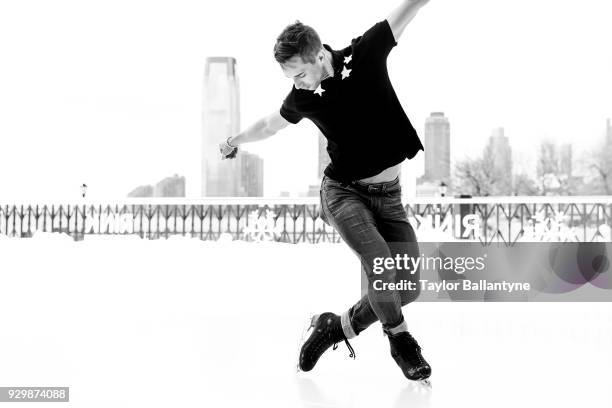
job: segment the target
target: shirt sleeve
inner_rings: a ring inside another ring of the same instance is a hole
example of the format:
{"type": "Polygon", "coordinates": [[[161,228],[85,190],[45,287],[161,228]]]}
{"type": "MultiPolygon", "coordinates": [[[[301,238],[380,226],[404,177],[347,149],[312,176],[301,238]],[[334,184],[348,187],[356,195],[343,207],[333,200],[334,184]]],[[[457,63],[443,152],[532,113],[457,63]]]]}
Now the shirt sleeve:
{"type": "Polygon", "coordinates": [[[352,40],[354,49],[359,49],[363,56],[373,59],[373,60],[386,61],[391,49],[397,45],[393,33],[387,20],[385,19],[375,24],[364,33],[363,35],[352,40]]]}
{"type": "Polygon", "coordinates": [[[293,124],[297,124],[303,117],[295,108],[291,101],[292,101],[291,94],[286,97],[281,106],[280,111],[280,115],[284,118],[289,122],[293,124]]]}

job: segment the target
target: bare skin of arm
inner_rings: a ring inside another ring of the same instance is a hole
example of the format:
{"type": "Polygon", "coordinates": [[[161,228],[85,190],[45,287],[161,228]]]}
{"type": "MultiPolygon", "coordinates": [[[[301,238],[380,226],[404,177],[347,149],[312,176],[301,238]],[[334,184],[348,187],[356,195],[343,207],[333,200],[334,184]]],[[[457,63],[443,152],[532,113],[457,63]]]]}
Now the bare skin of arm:
{"type": "Polygon", "coordinates": [[[395,39],[397,43],[404,30],[408,24],[416,15],[420,8],[429,2],[429,0],[404,0],[398,7],[393,10],[387,18],[395,39]]]}
{"type": "Polygon", "coordinates": [[[232,146],[228,146],[226,142],[221,143],[219,146],[222,158],[225,159],[235,148],[244,143],[254,142],[266,139],[272,136],[289,125],[292,124],[282,117],[278,111],[277,111],[257,121],[245,130],[235,136],[228,138],[227,142],[232,146]]]}

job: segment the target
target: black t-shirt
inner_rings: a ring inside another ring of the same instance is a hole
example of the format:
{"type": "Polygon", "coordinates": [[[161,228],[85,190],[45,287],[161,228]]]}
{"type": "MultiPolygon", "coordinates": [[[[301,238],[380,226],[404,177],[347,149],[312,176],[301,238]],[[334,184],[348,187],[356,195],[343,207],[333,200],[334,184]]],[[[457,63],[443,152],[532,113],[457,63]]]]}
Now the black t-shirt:
{"type": "Polygon", "coordinates": [[[323,80],[320,87],[325,91],[316,93],[310,90],[297,89],[293,86],[280,108],[280,114],[288,121],[295,124],[303,118],[310,119],[321,131],[328,141],[327,150],[332,161],[323,172],[329,177],[341,181],[350,181],[373,176],[387,168],[414,157],[424,147],[402,107],[389,80],[386,62],[390,51],[397,43],[386,19],[369,28],[363,35],[352,40],[351,45],[341,50],[332,50],[328,44],[323,45],[333,55],[334,76],[323,80]]]}

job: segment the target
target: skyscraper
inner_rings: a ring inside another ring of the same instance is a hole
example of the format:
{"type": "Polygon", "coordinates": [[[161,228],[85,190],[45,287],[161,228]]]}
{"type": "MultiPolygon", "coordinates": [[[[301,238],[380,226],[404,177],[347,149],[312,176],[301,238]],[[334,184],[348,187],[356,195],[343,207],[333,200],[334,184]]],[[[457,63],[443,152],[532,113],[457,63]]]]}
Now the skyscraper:
{"type": "Polygon", "coordinates": [[[240,168],[242,161],[234,159],[221,160],[218,145],[230,136],[236,135],[240,129],[239,83],[236,73],[236,60],[231,57],[209,57],[206,61],[203,92],[202,133],[202,145],[201,196],[238,196],[240,191],[241,173],[240,168]]]}
{"type": "Polygon", "coordinates": [[[437,182],[443,181],[447,184],[450,184],[450,125],[448,119],[445,117],[443,112],[432,112],[430,116],[426,119],[425,126],[425,170],[423,178],[424,181],[437,182]]]}
{"type": "Polygon", "coordinates": [[[240,184],[242,189],[238,195],[252,197],[259,197],[263,196],[263,159],[254,154],[244,151],[238,155],[237,160],[240,160],[241,175],[241,182],[240,184]]]}
{"type": "Polygon", "coordinates": [[[499,127],[494,129],[489,139],[490,147],[491,145],[491,154],[493,155],[493,159],[497,167],[503,172],[509,175],[512,173],[512,151],[510,146],[508,137],[505,136],[504,127],[499,127]]]}
{"type": "Polygon", "coordinates": [[[498,189],[497,193],[503,195],[508,195],[511,193],[512,183],[512,151],[507,137],[505,136],[503,127],[499,127],[494,129],[489,138],[488,143],[485,149],[484,155],[490,159],[496,172],[496,176],[494,176],[500,180],[496,183],[498,189]]]}
{"type": "Polygon", "coordinates": [[[499,127],[494,129],[489,139],[490,153],[497,169],[501,172],[509,176],[512,174],[512,150],[510,146],[508,137],[505,134],[503,127],[499,127]]]}
{"type": "Polygon", "coordinates": [[[611,146],[612,148],[612,126],[610,118],[607,118],[606,123],[606,142],[607,146],[611,146]]]}

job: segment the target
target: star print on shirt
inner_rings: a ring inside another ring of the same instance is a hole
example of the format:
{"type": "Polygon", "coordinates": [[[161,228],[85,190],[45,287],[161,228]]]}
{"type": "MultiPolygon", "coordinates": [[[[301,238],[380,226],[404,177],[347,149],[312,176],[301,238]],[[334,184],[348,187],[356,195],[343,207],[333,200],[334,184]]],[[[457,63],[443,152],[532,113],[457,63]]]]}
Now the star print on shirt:
{"type": "Polygon", "coordinates": [[[320,83],[319,86],[317,88],[314,92],[314,93],[320,95],[318,96],[322,96],[323,92],[325,92],[325,90],[321,87],[320,83]]]}
{"type": "Polygon", "coordinates": [[[342,79],[343,80],[348,77],[349,77],[352,70],[353,69],[347,69],[347,68],[345,65],[342,72],[341,71],[342,79]]]}
{"type": "MultiPolygon", "coordinates": [[[[346,65],[344,65],[341,73],[342,77],[342,81],[343,80],[349,77],[352,70],[353,69],[348,69],[346,65]]],[[[321,87],[320,83],[316,89],[315,89],[313,93],[318,95],[322,97],[325,90],[321,87]]],[[[344,58],[344,64],[349,64],[352,60],[352,55],[350,55],[344,58]]]]}

